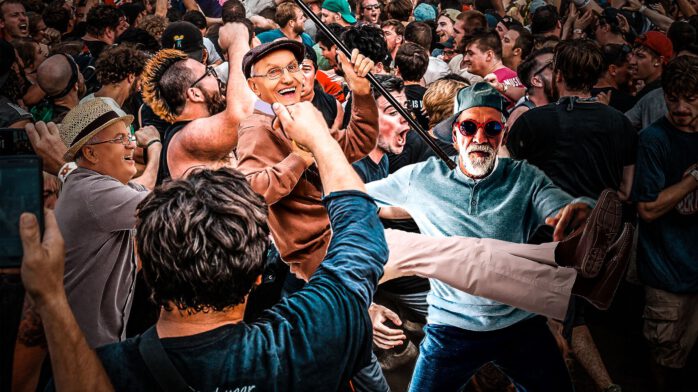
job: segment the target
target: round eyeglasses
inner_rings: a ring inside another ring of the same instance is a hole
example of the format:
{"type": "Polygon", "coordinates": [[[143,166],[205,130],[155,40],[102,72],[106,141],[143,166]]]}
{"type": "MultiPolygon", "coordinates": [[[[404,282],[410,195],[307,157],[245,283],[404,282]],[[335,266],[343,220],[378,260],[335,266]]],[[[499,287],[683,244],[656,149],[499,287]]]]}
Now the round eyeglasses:
{"type": "Polygon", "coordinates": [[[480,128],[484,129],[485,133],[487,137],[497,137],[502,131],[504,127],[502,123],[495,120],[491,120],[484,123],[481,123],[474,120],[465,120],[455,125],[462,135],[470,137],[475,135],[480,128]]]}

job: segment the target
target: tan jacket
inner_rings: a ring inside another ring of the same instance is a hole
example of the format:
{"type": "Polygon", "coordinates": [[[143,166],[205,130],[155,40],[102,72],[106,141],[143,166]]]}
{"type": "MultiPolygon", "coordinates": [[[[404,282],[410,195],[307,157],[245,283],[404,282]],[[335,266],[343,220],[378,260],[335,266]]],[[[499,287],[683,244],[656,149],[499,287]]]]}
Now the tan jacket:
{"type": "MultiPolygon", "coordinates": [[[[271,122],[273,118],[260,114],[254,114],[240,124],[237,149],[238,163],[238,170],[245,174],[253,189],[264,197],[270,208],[269,225],[276,245],[284,262],[301,262],[301,269],[306,276],[310,276],[317,268],[325,255],[331,235],[328,216],[324,207],[321,203],[322,192],[315,165],[305,171],[305,164],[299,155],[292,153],[291,140],[279,131],[272,129],[271,122]]],[[[372,96],[359,96],[353,95],[351,119],[346,130],[332,129],[331,132],[342,148],[349,162],[354,162],[364,157],[375,147],[378,133],[378,115],[376,103],[372,96]]]]}

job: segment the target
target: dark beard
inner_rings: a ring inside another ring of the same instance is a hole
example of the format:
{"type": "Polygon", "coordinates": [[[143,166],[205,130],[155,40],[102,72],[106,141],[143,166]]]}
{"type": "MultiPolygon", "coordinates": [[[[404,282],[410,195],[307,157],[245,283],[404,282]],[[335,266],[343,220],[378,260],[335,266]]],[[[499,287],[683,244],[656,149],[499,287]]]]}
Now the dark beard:
{"type": "MultiPolygon", "coordinates": [[[[219,91],[212,94],[202,88],[202,93],[206,101],[207,108],[210,115],[214,115],[222,112],[225,110],[226,106],[225,96],[219,91]]],[[[225,91],[225,88],[222,89],[225,91]]]]}

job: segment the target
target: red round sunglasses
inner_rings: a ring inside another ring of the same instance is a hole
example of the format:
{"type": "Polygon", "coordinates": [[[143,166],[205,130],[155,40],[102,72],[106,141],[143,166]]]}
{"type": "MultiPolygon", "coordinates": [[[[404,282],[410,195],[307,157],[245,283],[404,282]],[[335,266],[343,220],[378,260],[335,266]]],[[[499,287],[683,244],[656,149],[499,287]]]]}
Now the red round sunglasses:
{"type": "Polygon", "coordinates": [[[504,127],[500,121],[492,120],[481,123],[474,120],[469,119],[456,124],[457,128],[462,135],[470,137],[475,135],[478,129],[483,128],[487,137],[495,137],[499,135],[502,131],[504,127]]]}

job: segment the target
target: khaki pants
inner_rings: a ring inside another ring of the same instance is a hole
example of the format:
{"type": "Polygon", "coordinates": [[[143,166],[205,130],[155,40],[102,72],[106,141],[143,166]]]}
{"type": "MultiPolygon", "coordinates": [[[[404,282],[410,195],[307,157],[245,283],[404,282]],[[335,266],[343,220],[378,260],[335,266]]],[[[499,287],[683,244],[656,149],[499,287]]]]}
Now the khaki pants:
{"type": "Polygon", "coordinates": [[[666,367],[675,368],[683,368],[698,336],[698,293],[686,294],[677,294],[654,288],[645,285],[646,302],[643,314],[644,322],[643,333],[649,344],[651,353],[656,363],[666,367]]]}
{"type": "Polygon", "coordinates": [[[557,243],[547,243],[539,245],[519,244],[490,239],[481,239],[465,237],[434,237],[388,229],[385,233],[390,253],[388,262],[385,267],[385,280],[403,276],[415,275],[438,280],[464,292],[504,303],[512,306],[559,320],[564,320],[577,272],[572,268],[557,267],[554,252],[557,243]]]}

